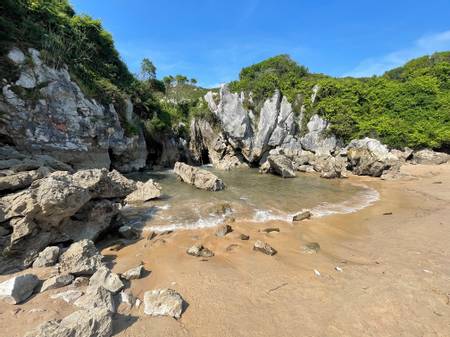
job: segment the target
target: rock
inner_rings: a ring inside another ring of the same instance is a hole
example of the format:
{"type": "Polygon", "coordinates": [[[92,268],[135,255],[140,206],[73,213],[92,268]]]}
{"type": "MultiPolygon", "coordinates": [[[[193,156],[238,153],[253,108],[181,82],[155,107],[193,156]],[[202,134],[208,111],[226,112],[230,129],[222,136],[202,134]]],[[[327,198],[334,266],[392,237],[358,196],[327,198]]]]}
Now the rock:
{"type": "Polygon", "coordinates": [[[137,190],[128,195],[125,199],[125,202],[130,203],[135,203],[144,202],[153,199],[161,197],[161,186],[157,183],[150,179],[145,183],[137,183],[137,190]]]}
{"type": "Polygon", "coordinates": [[[2,176],[0,178],[0,192],[11,192],[29,187],[33,181],[44,177],[49,171],[44,169],[40,169],[42,170],[37,170],[21,172],[15,173],[10,175],[2,176]]]}
{"type": "Polygon", "coordinates": [[[34,262],[33,264],[33,268],[45,267],[52,266],[57,262],[60,254],[60,248],[57,246],[50,246],[46,248],[41,252],[40,252],[37,258],[34,262]]]}
{"type": "Polygon", "coordinates": [[[26,337],[111,337],[113,332],[111,313],[104,309],[93,309],[91,310],[79,310],[67,316],[59,322],[55,320],[49,321],[40,325],[40,326],[33,331],[27,334],[26,337]]]}
{"type": "Polygon", "coordinates": [[[138,231],[134,228],[128,225],[124,225],[124,226],[119,227],[118,231],[121,236],[126,239],[130,240],[134,240],[138,238],[139,238],[140,235],[138,231]]]}
{"type": "Polygon", "coordinates": [[[266,228],[259,230],[261,232],[269,234],[268,233],[276,232],[280,232],[280,229],[278,228],[272,227],[274,228],[270,227],[272,228],[266,228]]]}
{"type": "Polygon", "coordinates": [[[414,151],[411,149],[407,147],[405,147],[403,151],[396,149],[391,149],[390,152],[392,154],[397,157],[397,158],[403,162],[407,161],[407,160],[411,159],[414,151]]]}
{"type": "Polygon", "coordinates": [[[129,289],[127,289],[120,292],[120,302],[125,304],[129,306],[129,307],[133,307],[135,305],[136,301],[136,296],[135,298],[129,289]]]}
{"type": "Polygon", "coordinates": [[[311,118],[307,125],[308,132],[302,137],[300,141],[303,149],[313,152],[317,154],[329,154],[334,152],[336,148],[337,141],[334,135],[328,136],[327,137],[326,132],[330,124],[316,114],[311,117],[311,118]]]}
{"type": "Polygon", "coordinates": [[[258,251],[271,256],[275,255],[277,252],[276,250],[267,243],[257,240],[254,245],[253,249],[254,251],[258,251]]]}
{"type": "Polygon", "coordinates": [[[140,265],[127,271],[121,274],[121,277],[126,280],[140,279],[142,276],[145,270],[143,265],[140,265]]]}
{"type": "Polygon", "coordinates": [[[297,169],[298,171],[303,172],[310,173],[314,173],[315,171],[313,166],[311,165],[300,165],[297,169]]]}
{"type": "Polygon", "coordinates": [[[70,274],[61,274],[52,277],[44,281],[41,288],[40,292],[42,292],[63,287],[69,284],[74,280],[74,276],[70,274]]]}
{"type": "Polygon", "coordinates": [[[210,250],[207,248],[206,248],[201,244],[196,244],[190,248],[185,252],[189,255],[197,257],[213,257],[214,255],[214,253],[210,250]]]}
{"type": "Polygon", "coordinates": [[[84,295],[84,292],[79,290],[69,290],[67,291],[55,294],[51,296],[49,296],[53,299],[61,299],[70,304],[74,303],[77,300],[82,296],[84,295]]]}
{"type": "Polygon", "coordinates": [[[76,288],[88,286],[89,284],[89,278],[81,276],[75,278],[73,282],[72,281],[72,286],[76,288]]]}
{"type": "Polygon", "coordinates": [[[297,221],[301,221],[307,219],[309,219],[312,215],[310,211],[308,210],[302,210],[294,215],[292,221],[296,222],[297,221]]]}
{"type": "Polygon", "coordinates": [[[269,155],[266,164],[262,168],[263,173],[268,172],[274,173],[283,177],[284,178],[290,178],[297,177],[294,170],[292,161],[287,157],[283,155],[269,155]]]}
{"type": "Polygon", "coordinates": [[[25,53],[17,48],[12,48],[7,55],[10,60],[20,66],[19,80],[12,84],[4,85],[0,94],[0,100],[2,104],[2,127],[0,131],[0,136],[20,150],[29,151],[33,155],[44,153],[50,155],[63,162],[68,163],[76,169],[112,167],[124,172],[141,168],[146,165],[147,151],[144,136],[132,108],[125,121],[122,121],[113,105],[102,105],[95,100],[86,96],[77,84],[72,80],[67,67],[63,66],[57,69],[45,64],[37,50],[30,49],[25,53]],[[12,85],[33,90],[39,97],[21,97],[12,90],[12,85]],[[137,134],[130,135],[126,131],[125,123],[137,127],[137,134]]]}
{"type": "Polygon", "coordinates": [[[116,293],[121,290],[124,286],[123,282],[121,281],[119,276],[115,273],[111,272],[108,268],[103,266],[98,269],[91,277],[89,283],[89,287],[92,288],[102,287],[111,292],[116,293]]]}
{"type": "Polygon", "coordinates": [[[155,316],[169,316],[178,319],[180,318],[183,310],[183,300],[180,294],[174,290],[170,289],[155,289],[157,290],[148,291],[144,293],[144,313],[148,315],[155,316]]]}
{"type": "Polygon", "coordinates": [[[69,247],[67,251],[62,254],[60,258],[60,271],[63,273],[70,273],[78,276],[81,275],[90,275],[94,274],[97,269],[103,266],[102,260],[102,256],[98,252],[95,246],[92,241],[88,240],[83,240],[74,243],[69,247]]]}
{"type": "Polygon", "coordinates": [[[347,156],[351,167],[354,174],[361,175],[366,175],[378,177],[382,175],[383,171],[387,170],[396,165],[399,165],[399,159],[388,150],[386,146],[382,144],[377,140],[365,137],[367,138],[356,140],[352,140],[347,147],[347,156]]]}
{"type": "Polygon", "coordinates": [[[310,243],[305,243],[302,248],[303,253],[309,254],[313,254],[318,253],[320,249],[320,245],[316,242],[308,242],[310,243]]]}
{"type": "Polygon", "coordinates": [[[89,310],[99,308],[105,309],[112,313],[116,313],[116,306],[111,292],[101,286],[93,287],[89,286],[85,294],[74,302],[75,306],[89,310]]]}
{"type": "Polygon", "coordinates": [[[249,240],[250,236],[249,238],[249,235],[244,234],[240,234],[239,237],[240,240],[249,240]]]}
{"type": "Polygon", "coordinates": [[[231,226],[227,224],[223,224],[218,227],[215,233],[215,235],[219,237],[223,237],[229,233],[232,232],[232,228],[231,226]]]}
{"type": "Polygon", "coordinates": [[[181,180],[198,188],[206,190],[215,191],[221,190],[225,188],[223,181],[213,174],[205,170],[190,166],[181,162],[177,162],[174,167],[174,171],[181,180]]]}
{"type": "Polygon", "coordinates": [[[1,283],[0,284],[0,299],[10,304],[18,304],[24,301],[30,297],[40,282],[36,276],[32,274],[25,274],[23,275],[17,276],[10,279],[1,283]]]}
{"type": "Polygon", "coordinates": [[[424,149],[413,153],[412,163],[417,164],[438,165],[446,163],[449,159],[449,155],[445,153],[440,152],[436,152],[428,149],[424,149]]]}

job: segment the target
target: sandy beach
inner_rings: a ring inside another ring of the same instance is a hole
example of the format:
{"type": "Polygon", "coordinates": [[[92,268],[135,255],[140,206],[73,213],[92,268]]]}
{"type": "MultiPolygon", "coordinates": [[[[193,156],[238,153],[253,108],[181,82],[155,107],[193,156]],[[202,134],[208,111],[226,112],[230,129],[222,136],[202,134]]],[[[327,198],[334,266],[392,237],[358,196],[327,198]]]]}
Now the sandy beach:
{"type": "MultiPolygon", "coordinates": [[[[143,314],[143,306],[131,309],[122,304],[115,316],[115,336],[126,337],[161,336],[229,337],[252,336],[375,336],[450,336],[450,163],[441,166],[403,165],[399,180],[381,180],[377,178],[351,176],[348,183],[363,183],[379,191],[380,199],[373,205],[355,213],[335,215],[303,221],[296,224],[276,221],[264,224],[232,222],[233,232],[222,238],[214,236],[214,229],[175,232],[155,237],[151,240],[143,239],[118,251],[105,248],[102,252],[113,267],[113,271],[120,273],[134,267],[142,261],[149,272],[144,278],[131,281],[130,288],[133,294],[142,300],[145,291],[157,288],[172,288],[179,292],[188,304],[180,320],[164,317],[150,317],[143,314]],[[186,249],[198,242],[212,250],[216,256],[206,259],[186,255],[186,249]],[[255,240],[266,241],[279,252],[274,256],[268,256],[252,250],[255,240]],[[316,253],[305,253],[304,244],[317,242],[321,249],[316,253]],[[268,227],[278,227],[281,231],[268,234],[258,231],[268,227]],[[239,240],[240,233],[250,235],[250,241],[239,240]]],[[[46,320],[59,319],[76,309],[60,300],[49,298],[52,294],[67,290],[71,286],[35,295],[25,303],[17,306],[0,303],[0,336],[20,337],[46,320]]],[[[41,269],[40,274],[50,273],[52,269],[41,269]]],[[[8,279],[11,275],[0,276],[0,281],[8,279]]]]}

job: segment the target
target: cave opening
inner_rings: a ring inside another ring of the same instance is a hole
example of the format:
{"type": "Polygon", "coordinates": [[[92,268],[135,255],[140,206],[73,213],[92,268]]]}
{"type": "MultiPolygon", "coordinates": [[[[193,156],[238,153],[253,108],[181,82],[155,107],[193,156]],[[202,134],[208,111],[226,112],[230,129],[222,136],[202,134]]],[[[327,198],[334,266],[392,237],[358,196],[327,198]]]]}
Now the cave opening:
{"type": "Polygon", "coordinates": [[[210,164],[209,152],[208,149],[202,149],[201,154],[201,158],[200,158],[202,166],[203,165],[210,164]]]}

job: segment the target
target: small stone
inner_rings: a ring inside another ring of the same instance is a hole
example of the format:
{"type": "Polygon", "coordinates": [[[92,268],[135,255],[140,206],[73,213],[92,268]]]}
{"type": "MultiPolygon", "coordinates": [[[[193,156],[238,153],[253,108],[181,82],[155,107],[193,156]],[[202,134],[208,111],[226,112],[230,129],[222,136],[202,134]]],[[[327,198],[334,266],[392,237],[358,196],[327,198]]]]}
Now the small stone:
{"type": "Polygon", "coordinates": [[[267,233],[276,232],[280,232],[280,229],[278,228],[263,228],[265,229],[261,229],[260,232],[267,233]]]}
{"type": "Polygon", "coordinates": [[[239,237],[240,240],[249,240],[250,236],[249,238],[249,235],[244,234],[240,234],[239,237]]]}
{"type": "Polygon", "coordinates": [[[144,271],[144,269],[143,265],[140,265],[127,271],[121,274],[121,277],[126,280],[130,280],[137,279],[141,278],[144,271]]]}
{"type": "Polygon", "coordinates": [[[70,304],[75,302],[77,300],[84,294],[82,291],[76,290],[70,290],[63,292],[50,296],[50,298],[55,299],[61,299],[70,304]]]}
{"type": "Polygon", "coordinates": [[[309,210],[302,210],[294,215],[292,221],[301,221],[310,218],[312,214],[311,213],[309,210]]]}
{"type": "Polygon", "coordinates": [[[236,251],[234,250],[240,247],[240,245],[236,244],[229,244],[231,245],[227,246],[226,250],[227,252],[231,252],[236,251]]]}
{"type": "Polygon", "coordinates": [[[254,251],[258,251],[271,256],[275,255],[277,252],[276,250],[267,243],[257,240],[254,245],[253,249],[254,251]]]}
{"type": "Polygon", "coordinates": [[[343,272],[343,269],[338,266],[337,267],[336,265],[335,270],[339,272],[343,272]]]}
{"type": "Polygon", "coordinates": [[[178,319],[180,318],[183,310],[183,300],[180,294],[174,290],[170,289],[158,289],[154,290],[145,292],[144,297],[144,312],[146,315],[157,316],[169,316],[178,319]]]}
{"type": "Polygon", "coordinates": [[[101,267],[93,274],[89,281],[89,287],[92,288],[103,287],[107,290],[113,293],[116,293],[122,289],[124,285],[120,278],[117,274],[112,272],[106,267],[101,267]]]}
{"type": "Polygon", "coordinates": [[[62,275],[57,275],[50,278],[45,281],[44,282],[42,286],[40,291],[41,293],[48,290],[60,288],[65,286],[69,284],[74,280],[74,276],[70,274],[60,274],[62,275]]]}
{"type": "Polygon", "coordinates": [[[206,248],[201,244],[195,244],[195,245],[191,247],[186,251],[188,255],[194,256],[197,257],[210,257],[214,256],[214,253],[210,250],[207,248],[206,248]]]}
{"type": "Polygon", "coordinates": [[[89,285],[89,278],[81,276],[76,278],[75,279],[72,283],[72,286],[76,288],[87,286],[89,285]]]}
{"type": "Polygon", "coordinates": [[[30,297],[40,282],[36,275],[30,274],[25,274],[23,275],[17,276],[10,279],[1,283],[0,284],[0,299],[4,300],[6,303],[13,304],[18,304],[24,301],[30,297]]]}
{"type": "Polygon", "coordinates": [[[60,253],[60,248],[56,246],[50,246],[41,251],[36,259],[33,264],[34,269],[35,268],[53,266],[58,260],[60,253]]]}
{"type": "Polygon", "coordinates": [[[303,253],[310,254],[314,254],[319,252],[320,248],[320,247],[319,243],[315,242],[310,242],[303,245],[303,253]]]}
{"type": "Polygon", "coordinates": [[[223,237],[227,234],[233,231],[231,226],[227,224],[223,224],[218,227],[215,233],[215,235],[219,237],[223,237]]]}

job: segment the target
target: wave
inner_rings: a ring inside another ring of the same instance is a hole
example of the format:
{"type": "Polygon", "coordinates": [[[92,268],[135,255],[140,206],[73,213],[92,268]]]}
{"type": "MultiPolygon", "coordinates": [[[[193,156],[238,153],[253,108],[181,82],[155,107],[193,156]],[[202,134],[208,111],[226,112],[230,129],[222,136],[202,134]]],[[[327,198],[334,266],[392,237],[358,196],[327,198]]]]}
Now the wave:
{"type": "Polygon", "coordinates": [[[216,227],[223,223],[225,218],[225,214],[221,216],[211,216],[204,218],[200,218],[194,222],[188,222],[174,223],[166,225],[156,226],[151,226],[144,228],[144,231],[164,232],[170,230],[178,230],[182,229],[187,230],[193,230],[198,229],[211,228],[216,227]]]}

